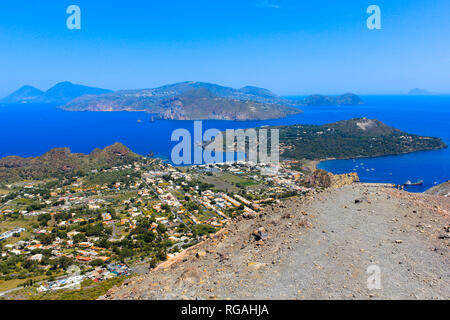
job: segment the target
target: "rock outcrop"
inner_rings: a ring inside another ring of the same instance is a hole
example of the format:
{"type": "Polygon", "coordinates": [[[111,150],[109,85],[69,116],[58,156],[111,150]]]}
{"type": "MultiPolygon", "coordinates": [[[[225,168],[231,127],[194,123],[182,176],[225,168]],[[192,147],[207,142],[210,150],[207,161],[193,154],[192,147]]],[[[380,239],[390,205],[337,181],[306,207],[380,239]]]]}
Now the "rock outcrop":
{"type": "Polygon", "coordinates": [[[448,181],[446,182],[431,188],[425,192],[426,194],[437,195],[446,197],[450,197],[450,181],[448,181]]]}

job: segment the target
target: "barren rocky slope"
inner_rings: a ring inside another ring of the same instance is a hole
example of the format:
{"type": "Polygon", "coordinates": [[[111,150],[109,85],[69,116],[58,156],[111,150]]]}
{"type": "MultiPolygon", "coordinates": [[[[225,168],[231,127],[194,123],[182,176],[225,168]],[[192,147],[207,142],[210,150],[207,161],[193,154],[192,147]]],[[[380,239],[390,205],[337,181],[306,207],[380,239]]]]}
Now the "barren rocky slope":
{"type": "Polygon", "coordinates": [[[213,238],[188,250],[174,259],[166,262],[146,275],[127,280],[120,288],[112,288],[102,299],[450,299],[449,246],[449,225],[450,199],[431,195],[425,202],[420,195],[411,196],[404,192],[373,185],[354,184],[337,189],[332,189],[300,199],[291,199],[267,209],[258,217],[236,221],[213,238]],[[381,290],[371,290],[367,289],[367,266],[376,265],[381,269],[381,290]],[[252,234],[268,235],[267,239],[259,240],[252,234]],[[435,201],[431,206],[424,206],[431,201],[435,201]]]}
{"type": "Polygon", "coordinates": [[[443,183],[432,188],[431,188],[425,192],[427,194],[443,196],[448,197],[450,196],[450,181],[446,181],[448,182],[443,183]]]}

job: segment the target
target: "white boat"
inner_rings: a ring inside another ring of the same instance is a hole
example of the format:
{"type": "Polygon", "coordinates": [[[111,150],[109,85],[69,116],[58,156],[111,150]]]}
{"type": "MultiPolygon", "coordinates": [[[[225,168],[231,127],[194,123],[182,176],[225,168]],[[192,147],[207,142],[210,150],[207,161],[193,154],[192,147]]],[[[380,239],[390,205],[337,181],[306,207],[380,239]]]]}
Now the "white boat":
{"type": "Polygon", "coordinates": [[[409,180],[407,181],[406,181],[404,185],[407,186],[418,186],[423,184],[423,180],[420,180],[416,182],[412,182],[409,180]]]}

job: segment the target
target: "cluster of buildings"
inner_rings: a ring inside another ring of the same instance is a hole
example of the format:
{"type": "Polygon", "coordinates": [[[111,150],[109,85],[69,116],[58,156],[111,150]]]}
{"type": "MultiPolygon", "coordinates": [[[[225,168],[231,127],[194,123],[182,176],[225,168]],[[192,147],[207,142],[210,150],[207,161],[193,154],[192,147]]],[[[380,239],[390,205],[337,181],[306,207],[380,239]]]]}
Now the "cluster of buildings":
{"type": "Polygon", "coordinates": [[[126,276],[130,275],[130,271],[129,267],[123,264],[119,264],[111,263],[104,267],[98,267],[91,271],[84,274],[79,274],[79,270],[70,270],[73,275],[69,276],[50,282],[45,282],[40,285],[38,289],[39,292],[43,292],[54,291],[65,289],[77,289],[81,288],[82,282],[89,279],[95,282],[100,282],[106,280],[111,279],[118,276],[126,276]]]}
{"type": "MultiPolygon", "coordinates": [[[[34,253],[38,250],[48,250],[52,253],[50,259],[54,259],[62,257],[72,258],[81,262],[89,262],[93,260],[101,260],[105,262],[109,261],[111,257],[111,251],[104,248],[97,247],[91,242],[81,242],[74,244],[72,237],[78,233],[74,230],[68,234],[68,239],[64,240],[58,237],[50,244],[43,244],[37,240],[21,240],[11,244],[4,245],[4,249],[1,254],[2,258],[10,254],[25,256],[29,260],[41,262],[43,258],[43,253],[34,253]]],[[[48,232],[45,230],[35,231],[35,234],[44,234],[48,232]]],[[[94,241],[95,237],[90,240],[94,241]]],[[[22,232],[25,231],[22,227],[22,232]]]]}
{"type": "Polygon", "coordinates": [[[15,235],[15,234],[19,234],[26,231],[25,228],[24,228],[19,227],[12,230],[4,232],[5,233],[0,234],[0,241],[7,239],[15,235]]]}
{"type": "MultiPolygon", "coordinates": [[[[33,191],[34,185],[28,185],[18,197],[36,200],[46,204],[45,208],[28,212],[22,208],[3,208],[1,212],[8,214],[19,211],[21,215],[38,220],[42,214],[51,214],[51,224],[37,228],[28,228],[32,233],[31,240],[21,240],[3,247],[2,258],[9,254],[22,255],[31,261],[41,262],[45,256],[38,250],[50,250],[52,259],[63,257],[71,258],[78,264],[86,266],[88,271],[82,275],[76,275],[44,284],[40,287],[41,291],[57,290],[76,286],[86,279],[100,281],[119,275],[129,274],[129,268],[118,263],[113,250],[100,247],[98,237],[81,235],[82,241],[74,239],[80,238],[81,225],[90,225],[92,219],[113,230],[107,241],[120,242],[136,228],[141,218],[152,218],[149,230],[157,233],[158,226],[163,225],[167,228],[168,239],[175,244],[173,248],[178,249],[195,238],[191,228],[196,225],[208,225],[217,229],[229,223],[237,212],[256,215],[266,202],[276,201],[272,195],[286,190],[303,192],[310,190],[300,185],[302,174],[285,166],[262,165],[249,162],[240,162],[233,164],[213,164],[193,167],[189,170],[180,170],[162,162],[157,162],[148,167],[138,163],[102,170],[119,174],[124,170],[138,172],[137,178],[100,185],[87,184],[83,177],[68,185],[59,186],[49,190],[50,198],[45,198],[40,194],[33,191]],[[210,175],[224,173],[240,177],[248,181],[254,181],[257,187],[250,190],[240,189],[240,193],[208,187],[199,188],[196,184],[204,176],[206,171],[210,175]],[[39,235],[49,235],[56,230],[70,230],[64,238],[52,236],[52,242],[41,243],[39,235]],[[94,260],[101,260],[106,267],[92,267],[99,264],[89,264],[94,260]],[[89,217],[87,213],[83,215],[83,208],[87,208],[97,217],[89,217]],[[64,213],[63,220],[54,218],[60,213],[64,213]],[[114,215],[109,209],[114,206],[114,215]],[[73,208],[82,208],[75,213],[73,208]],[[179,227],[183,225],[187,226],[187,230],[179,227]]],[[[17,228],[0,235],[0,241],[25,231],[26,228],[17,228]]],[[[93,175],[102,173],[98,172],[90,172],[93,175]]],[[[176,250],[169,253],[174,254],[176,250]]]]}

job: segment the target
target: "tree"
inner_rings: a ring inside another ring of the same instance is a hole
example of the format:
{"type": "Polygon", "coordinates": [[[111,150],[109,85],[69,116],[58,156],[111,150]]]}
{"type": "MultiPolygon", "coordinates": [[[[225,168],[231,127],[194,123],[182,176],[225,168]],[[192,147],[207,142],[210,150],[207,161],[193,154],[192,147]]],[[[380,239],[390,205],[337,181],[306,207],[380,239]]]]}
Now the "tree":
{"type": "Polygon", "coordinates": [[[119,257],[122,261],[126,258],[131,257],[133,255],[133,251],[132,250],[127,248],[122,248],[124,249],[120,250],[119,257]]]}
{"type": "Polygon", "coordinates": [[[76,234],[72,239],[74,244],[80,243],[81,242],[85,242],[87,241],[87,237],[84,234],[80,233],[78,234],[76,234]]]}
{"type": "Polygon", "coordinates": [[[73,263],[73,259],[63,256],[59,258],[57,263],[59,267],[65,269],[63,270],[67,270],[69,266],[71,266],[73,263]]]}
{"type": "Polygon", "coordinates": [[[161,233],[162,234],[166,232],[167,230],[166,226],[162,225],[164,224],[158,223],[157,231],[161,233]]]}
{"type": "Polygon", "coordinates": [[[49,245],[53,242],[53,238],[52,235],[46,234],[39,234],[37,237],[40,242],[44,245],[49,245]]]}
{"type": "Polygon", "coordinates": [[[217,230],[212,226],[204,224],[198,224],[200,225],[195,225],[192,227],[192,231],[194,236],[202,236],[211,233],[213,233],[217,230]]]}
{"type": "Polygon", "coordinates": [[[96,260],[92,260],[90,263],[90,265],[94,267],[103,266],[105,265],[105,262],[103,260],[99,259],[94,259],[96,260]]]}

